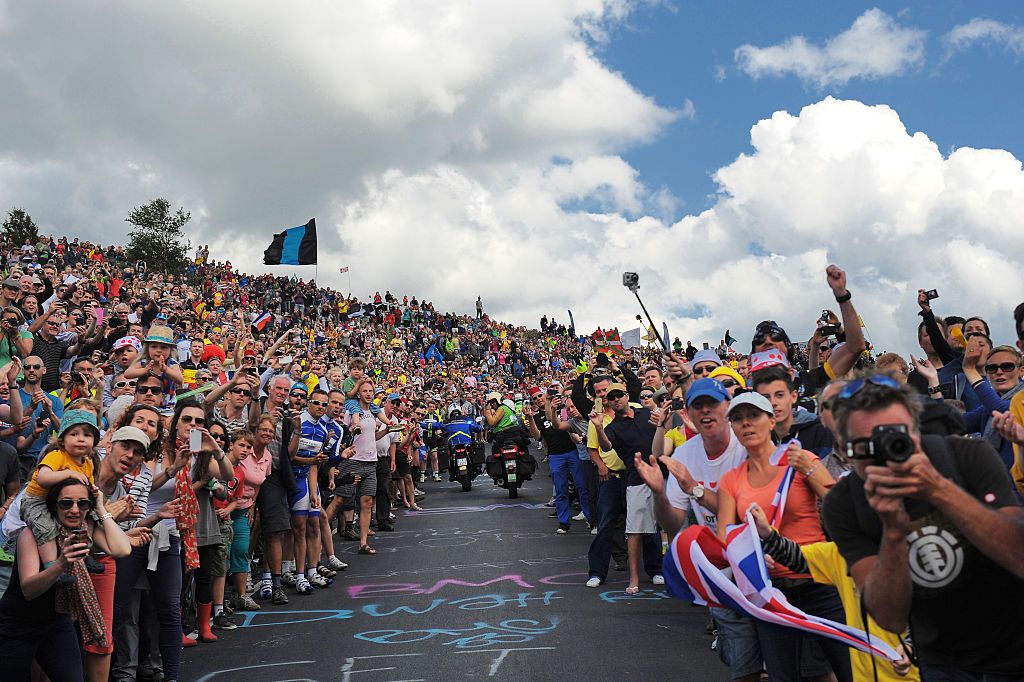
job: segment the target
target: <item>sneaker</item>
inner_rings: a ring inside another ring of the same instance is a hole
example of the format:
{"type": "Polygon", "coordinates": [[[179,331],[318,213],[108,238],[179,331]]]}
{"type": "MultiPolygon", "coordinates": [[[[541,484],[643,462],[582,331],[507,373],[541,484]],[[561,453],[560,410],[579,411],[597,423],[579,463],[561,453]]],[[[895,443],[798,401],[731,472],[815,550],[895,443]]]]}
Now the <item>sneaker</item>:
{"type": "Polygon", "coordinates": [[[397,516],[395,513],[391,512],[389,514],[389,521],[394,524],[397,520],[397,516]]]}
{"type": "MultiPolygon", "coordinates": [[[[311,571],[307,580],[309,584],[316,588],[326,588],[330,584],[327,579],[317,571],[311,571]]],[[[334,582],[332,578],[330,582],[334,582]]]]}
{"type": "Polygon", "coordinates": [[[270,578],[266,578],[260,580],[258,595],[260,599],[268,599],[272,598],[274,593],[272,580],[270,578]]]}
{"type": "Polygon", "coordinates": [[[551,497],[549,501],[544,505],[547,507],[554,507],[555,505],[555,498],[551,497]]]}
{"type": "Polygon", "coordinates": [[[596,536],[598,533],[598,527],[592,523],[588,523],[588,527],[589,531],[592,536],[596,536]]]}
{"type": "Polygon", "coordinates": [[[586,517],[582,511],[572,517],[572,520],[577,521],[587,521],[586,517]]]}
{"type": "Polygon", "coordinates": [[[287,605],[289,601],[285,593],[284,589],[279,587],[274,589],[273,592],[272,603],[275,605],[287,605]]]}
{"type": "Polygon", "coordinates": [[[223,613],[213,617],[213,629],[232,630],[237,628],[237,625],[232,618],[223,613]]]}
{"type": "Polygon", "coordinates": [[[420,489],[418,488],[414,488],[414,495],[415,499],[421,499],[425,497],[426,493],[420,489]]]}
{"type": "Polygon", "coordinates": [[[284,572],[281,577],[281,583],[286,586],[291,587],[295,586],[297,579],[295,573],[289,570],[284,572]]]}
{"type": "Polygon", "coordinates": [[[595,588],[600,586],[602,581],[598,576],[593,576],[588,579],[586,583],[586,587],[591,588],[595,588]]]}
{"type": "Polygon", "coordinates": [[[325,563],[327,567],[334,571],[342,571],[348,568],[348,564],[343,562],[335,556],[330,556],[325,563]]]}
{"type": "Polygon", "coordinates": [[[665,585],[665,579],[661,574],[657,574],[651,578],[652,584],[658,586],[665,585]]]}
{"type": "Polygon", "coordinates": [[[332,578],[336,576],[336,571],[332,570],[327,566],[321,563],[322,564],[318,564],[314,571],[319,574],[326,578],[332,578]]]}
{"type": "Polygon", "coordinates": [[[260,605],[254,601],[249,595],[244,595],[235,599],[236,609],[243,611],[257,611],[261,609],[260,605]]]}
{"type": "Polygon", "coordinates": [[[432,477],[434,482],[439,482],[442,480],[440,474],[435,472],[432,477]]]}
{"type": "Polygon", "coordinates": [[[557,518],[557,512],[555,511],[551,511],[548,515],[549,518],[557,518]]]}
{"type": "Polygon", "coordinates": [[[569,524],[560,523],[556,531],[556,534],[563,535],[568,533],[570,528],[569,524]]]}
{"type": "Polygon", "coordinates": [[[296,593],[302,595],[308,595],[313,593],[314,589],[307,578],[303,577],[296,579],[295,587],[296,593]]]}

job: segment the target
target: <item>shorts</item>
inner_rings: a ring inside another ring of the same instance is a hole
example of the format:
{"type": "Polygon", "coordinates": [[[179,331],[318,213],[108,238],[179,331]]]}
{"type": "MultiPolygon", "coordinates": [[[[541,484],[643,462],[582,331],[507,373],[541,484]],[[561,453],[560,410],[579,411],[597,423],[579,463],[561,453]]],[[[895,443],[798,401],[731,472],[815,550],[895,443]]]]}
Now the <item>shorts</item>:
{"type": "Polygon", "coordinates": [[[278,471],[266,478],[259,491],[256,501],[257,508],[260,514],[260,523],[263,533],[273,533],[287,531],[291,529],[290,515],[288,503],[288,497],[278,471]]]}
{"type": "Polygon", "coordinates": [[[343,477],[350,472],[360,479],[358,483],[345,484],[337,487],[336,495],[346,499],[353,499],[357,497],[375,497],[377,488],[376,470],[377,464],[376,460],[369,462],[349,459],[342,462],[339,468],[339,475],[343,477]]]}
{"type": "Polygon", "coordinates": [[[215,547],[213,563],[209,566],[209,575],[213,578],[226,577],[227,573],[228,555],[233,539],[234,532],[232,522],[230,518],[227,521],[219,520],[219,526],[221,541],[215,547]]]}
{"type": "Polygon", "coordinates": [[[630,486],[626,488],[626,534],[648,534],[657,532],[654,510],[653,496],[649,487],[645,484],[630,486]]]}
{"type": "Polygon", "coordinates": [[[728,608],[710,608],[719,634],[718,654],[723,663],[729,667],[732,680],[745,676],[761,672],[763,665],[756,627],[752,619],[741,615],[728,608]]]}
{"type": "Polygon", "coordinates": [[[396,467],[393,475],[395,480],[399,480],[403,477],[411,474],[411,470],[408,457],[399,453],[396,457],[396,467]]]}
{"type": "Polygon", "coordinates": [[[311,508],[310,494],[308,477],[305,475],[296,474],[296,492],[289,496],[289,506],[290,514],[294,516],[320,516],[320,510],[311,508]]]}
{"type": "Polygon", "coordinates": [[[37,497],[26,493],[23,497],[20,511],[22,520],[31,530],[37,541],[41,545],[56,539],[58,535],[58,530],[55,519],[47,507],[45,497],[37,497]]]}

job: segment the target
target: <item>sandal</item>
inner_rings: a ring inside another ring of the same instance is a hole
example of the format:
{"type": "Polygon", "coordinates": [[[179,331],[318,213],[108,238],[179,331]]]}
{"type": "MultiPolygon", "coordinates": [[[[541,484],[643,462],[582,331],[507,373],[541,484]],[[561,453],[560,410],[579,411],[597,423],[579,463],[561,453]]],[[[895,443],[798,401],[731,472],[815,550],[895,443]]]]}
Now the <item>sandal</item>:
{"type": "Polygon", "coordinates": [[[635,595],[639,593],[639,586],[628,586],[625,590],[626,595],[635,595]]]}
{"type": "Polygon", "coordinates": [[[363,544],[365,545],[360,546],[358,550],[358,554],[370,555],[374,555],[378,552],[374,548],[367,544],[363,544]]]}

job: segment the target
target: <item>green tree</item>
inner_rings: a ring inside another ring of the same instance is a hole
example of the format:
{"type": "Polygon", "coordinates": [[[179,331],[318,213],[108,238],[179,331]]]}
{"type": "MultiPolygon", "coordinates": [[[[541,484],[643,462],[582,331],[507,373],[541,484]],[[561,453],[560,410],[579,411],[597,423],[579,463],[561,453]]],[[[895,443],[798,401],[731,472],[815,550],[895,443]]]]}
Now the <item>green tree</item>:
{"type": "Polygon", "coordinates": [[[174,274],[182,272],[186,266],[190,244],[185,238],[183,229],[190,219],[191,215],[179,207],[176,212],[171,212],[170,202],[162,198],[158,198],[132,210],[125,221],[134,226],[130,233],[128,256],[130,260],[145,260],[150,271],[174,274]]]}
{"type": "Polygon", "coordinates": [[[2,226],[5,236],[16,245],[20,246],[24,244],[26,240],[30,240],[33,245],[38,241],[39,229],[37,225],[29,215],[22,208],[12,208],[9,212],[2,226]]]}

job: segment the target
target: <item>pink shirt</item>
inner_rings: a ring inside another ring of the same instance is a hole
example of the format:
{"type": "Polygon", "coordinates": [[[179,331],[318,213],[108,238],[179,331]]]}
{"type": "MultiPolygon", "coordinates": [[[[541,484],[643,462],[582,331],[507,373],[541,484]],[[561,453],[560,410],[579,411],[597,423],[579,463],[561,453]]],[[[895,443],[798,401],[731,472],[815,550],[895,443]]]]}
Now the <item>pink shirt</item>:
{"type": "Polygon", "coordinates": [[[237,503],[236,508],[246,510],[251,507],[260,487],[271,471],[272,459],[269,451],[265,449],[263,457],[257,460],[252,456],[244,458],[238,465],[244,472],[244,479],[241,492],[237,497],[237,503]]]}

